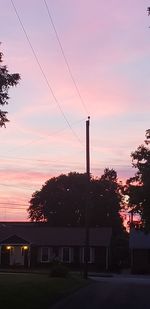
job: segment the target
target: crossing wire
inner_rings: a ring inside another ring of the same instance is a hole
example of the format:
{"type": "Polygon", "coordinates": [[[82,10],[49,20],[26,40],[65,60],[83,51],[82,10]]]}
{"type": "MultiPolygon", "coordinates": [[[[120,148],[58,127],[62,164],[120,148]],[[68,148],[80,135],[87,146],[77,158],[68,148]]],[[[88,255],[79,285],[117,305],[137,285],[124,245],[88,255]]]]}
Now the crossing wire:
{"type": "Polygon", "coordinates": [[[59,109],[64,119],[72,132],[79,142],[81,143],[81,141],[76,133],[73,129],[64,112],[61,106],[61,105],[57,99],[55,94],[52,88],[52,87],[49,82],[42,66],[38,58],[37,53],[36,53],[34,48],[29,37],[21,19],[17,9],[15,5],[13,0],[10,0],[16,15],[23,31],[30,47],[32,51],[34,57],[40,70],[47,85],[55,102],[59,109]]]}
{"type": "Polygon", "coordinates": [[[49,7],[46,0],[43,0],[44,3],[47,11],[50,22],[54,30],[56,37],[57,40],[60,47],[61,52],[67,67],[69,73],[72,81],[73,83],[80,100],[81,103],[86,113],[89,114],[89,113],[86,106],[84,101],[82,97],[78,86],[73,75],[69,62],[66,55],[62,44],[57,30],[55,25],[51,14],[50,11],[49,7]]]}

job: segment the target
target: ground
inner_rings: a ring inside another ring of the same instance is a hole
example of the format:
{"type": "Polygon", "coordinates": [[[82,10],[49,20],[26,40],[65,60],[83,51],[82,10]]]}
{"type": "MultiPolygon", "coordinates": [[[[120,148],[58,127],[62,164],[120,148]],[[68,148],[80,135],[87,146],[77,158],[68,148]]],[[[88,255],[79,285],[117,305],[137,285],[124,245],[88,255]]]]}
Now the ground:
{"type": "Polygon", "coordinates": [[[94,277],[93,284],[77,292],[73,295],[67,298],[63,301],[59,303],[52,307],[54,309],[78,309],[82,308],[91,309],[100,309],[98,308],[107,309],[135,309],[133,308],[140,309],[150,309],[150,277],[132,276],[127,277],[121,276],[115,276],[111,278],[98,277],[94,277]]]}
{"type": "Polygon", "coordinates": [[[85,285],[86,283],[78,277],[73,276],[68,278],[51,278],[46,274],[17,273],[0,273],[0,304],[1,308],[32,309],[42,309],[40,308],[47,309],[51,305],[60,299],[75,291],[79,288],[85,285]]]}
{"type": "Polygon", "coordinates": [[[8,274],[4,274],[0,273],[0,303],[2,308],[35,309],[78,309],[82,308],[91,309],[100,309],[98,308],[107,309],[150,309],[150,276],[121,275],[116,275],[112,274],[109,278],[104,274],[98,277],[90,277],[90,281],[88,281],[88,285],[78,277],[71,277],[67,279],[53,278],[49,278],[47,274],[16,274],[12,273],[8,274]]]}

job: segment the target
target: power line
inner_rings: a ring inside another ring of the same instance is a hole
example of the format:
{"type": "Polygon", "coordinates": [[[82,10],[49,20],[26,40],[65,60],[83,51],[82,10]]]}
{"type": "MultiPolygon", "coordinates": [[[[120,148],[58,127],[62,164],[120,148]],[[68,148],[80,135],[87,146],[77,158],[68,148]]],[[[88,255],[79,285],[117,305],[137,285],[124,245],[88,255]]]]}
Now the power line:
{"type": "Polygon", "coordinates": [[[17,206],[22,206],[25,207],[23,206],[27,207],[30,205],[18,203],[6,202],[0,202],[0,205],[9,205],[14,206],[12,205],[17,206]]]}
{"type": "Polygon", "coordinates": [[[18,207],[12,207],[14,208],[8,207],[4,207],[6,206],[2,207],[0,205],[0,209],[4,209],[13,210],[17,209],[20,210],[24,210],[22,211],[26,210],[26,207],[23,208],[22,206],[22,208],[18,207]]]}
{"type": "Polygon", "coordinates": [[[59,162],[60,164],[64,164],[68,166],[68,165],[75,164],[81,164],[81,162],[79,161],[66,162],[65,160],[63,161],[58,159],[58,160],[41,159],[37,159],[33,157],[34,158],[29,158],[19,157],[15,156],[17,157],[9,156],[1,156],[0,154],[0,158],[4,158],[4,161],[6,161],[6,163],[12,160],[21,160],[29,162],[31,161],[33,165],[34,162],[46,163],[44,164],[54,163],[52,164],[59,162]]]}
{"type": "Polygon", "coordinates": [[[71,68],[65,53],[57,30],[56,31],[56,27],[52,18],[52,16],[50,12],[50,10],[46,1],[47,0],[43,0],[49,17],[50,21],[55,33],[56,37],[57,40],[60,47],[61,52],[67,67],[69,73],[72,81],[73,83],[80,100],[81,103],[85,111],[89,116],[89,113],[86,106],[84,101],[82,97],[78,86],[73,75],[71,68]]]}
{"type": "MultiPolygon", "coordinates": [[[[23,147],[27,146],[31,144],[35,144],[42,140],[43,140],[47,138],[51,138],[49,137],[54,136],[66,130],[66,126],[65,128],[63,128],[57,131],[50,134],[47,134],[47,135],[37,139],[38,140],[33,140],[29,141],[26,143],[21,146],[23,147]]],[[[86,118],[83,118],[79,120],[72,123],[71,126],[75,126],[75,125],[80,123],[84,121],[85,121],[86,118]]],[[[17,150],[18,148],[18,147],[13,148],[11,151],[13,151],[13,152],[17,150]]],[[[81,144],[81,141],[80,142],[81,144]]],[[[20,146],[19,148],[20,149],[20,146]]]]}
{"type": "Polygon", "coordinates": [[[19,183],[19,187],[18,185],[4,184],[1,184],[0,182],[0,186],[9,187],[16,188],[20,190],[27,189],[31,191],[35,190],[33,189],[32,189],[30,185],[28,186],[23,185],[19,183]]]}
{"type": "Polygon", "coordinates": [[[75,131],[74,131],[63,110],[58,100],[57,99],[55,94],[49,82],[42,66],[34,49],[30,39],[24,26],[14,3],[13,0],[11,0],[12,5],[19,22],[27,40],[29,45],[31,49],[38,66],[41,72],[48,87],[54,100],[60,111],[62,115],[69,127],[72,132],[76,137],[80,143],[82,143],[81,142],[78,136],[75,131]]]}
{"type": "Polygon", "coordinates": [[[1,207],[0,205],[0,209],[2,209],[6,210],[6,209],[11,211],[12,210],[18,209],[19,210],[25,211],[26,209],[27,208],[14,207],[13,208],[7,207],[1,207]]]}

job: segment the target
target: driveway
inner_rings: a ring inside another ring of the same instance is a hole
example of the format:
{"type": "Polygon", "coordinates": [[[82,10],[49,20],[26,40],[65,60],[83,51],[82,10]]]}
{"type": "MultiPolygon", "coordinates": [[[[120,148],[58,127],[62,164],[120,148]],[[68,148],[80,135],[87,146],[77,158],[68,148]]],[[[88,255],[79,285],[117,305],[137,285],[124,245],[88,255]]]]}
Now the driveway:
{"type": "Polygon", "coordinates": [[[116,276],[118,277],[107,278],[97,277],[93,278],[93,283],[87,287],[80,290],[59,303],[52,307],[54,309],[135,309],[133,308],[140,309],[150,309],[150,278],[132,276],[128,277],[116,276]]]}

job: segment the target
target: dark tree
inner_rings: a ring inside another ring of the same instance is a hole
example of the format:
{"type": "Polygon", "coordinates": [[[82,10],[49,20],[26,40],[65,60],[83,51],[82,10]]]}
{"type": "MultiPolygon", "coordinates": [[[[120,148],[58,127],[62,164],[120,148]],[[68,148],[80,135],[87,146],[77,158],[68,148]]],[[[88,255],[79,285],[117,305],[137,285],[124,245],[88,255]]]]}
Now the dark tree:
{"type": "Polygon", "coordinates": [[[145,230],[150,230],[150,149],[148,145],[149,143],[150,137],[150,133],[149,135],[150,130],[146,130],[146,139],[143,145],[141,145],[131,154],[133,167],[136,168],[137,172],[136,171],[135,176],[127,180],[126,192],[125,192],[129,197],[129,205],[133,212],[136,213],[140,214],[141,218],[142,226],[145,230]]]}
{"type": "Polygon", "coordinates": [[[40,191],[36,191],[32,196],[30,202],[30,206],[28,210],[29,214],[29,218],[33,221],[48,221],[51,226],[81,226],[83,223],[83,215],[85,204],[85,199],[86,201],[85,195],[87,182],[87,178],[85,174],[74,173],[70,173],[67,175],[63,175],[63,174],[58,177],[54,177],[48,180],[45,184],[40,191]]]}
{"type": "Polygon", "coordinates": [[[52,178],[46,182],[40,190],[33,193],[28,211],[31,221],[47,221],[52,226],[84,226],[85,222],[85,209],[88,197],[89,205],[89,222],[90,226],[110,226],[119,231],[122,227],[122,222],[119,213],[120,209],[121,195],[118,183],[117,182],[117,173],[113,170],[106,169],[100,179],[91,178],[90,185],[89,183],[87,192],[87,185],[88,183],[86,174],[70,173],[67,175],[62,175],[52,178]]]}
{"type": "MultiPolygon", "coordinates": [[[[10,74],[6,65],[2,65],[2,57],[3,55],[0,51],[0,105],[3,105],[1,106],[8,104],[9,97],[8,92],[9,92],[9,88],[17,85],[20,79],[20,75],[18,73],[10,74]]],[[[2,111],[0,108],[0,127],[4,126],[5,128],[7,122],[9,121],[7,117],[7,111],[2,111]]]]}
{"type": "Polygon", "coordinates": [[[118,233],[122,228],[122,220],[120,214],[121,207],[122,203],[122,188],[121,184],[118,183],[116,170],[110,169],[105,169],[103,175],[98,179],[93,179],[90,184],[93,184],[92,197],[93,199],[91,212],[90,216],[92,225],[95,226],[108,226],[113,228],[114,232],[118,233]]]}

